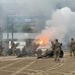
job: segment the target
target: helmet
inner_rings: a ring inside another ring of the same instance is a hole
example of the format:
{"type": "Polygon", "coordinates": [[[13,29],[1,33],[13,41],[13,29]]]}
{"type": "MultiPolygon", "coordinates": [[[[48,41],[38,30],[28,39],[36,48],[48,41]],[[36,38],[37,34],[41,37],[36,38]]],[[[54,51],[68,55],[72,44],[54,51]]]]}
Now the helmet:
{"type": "Polygon", "coordinates": [[[55,41],[58,41],[58,39],[55,39],[55,41]]]}
{"type": "Polygon", "coordinates": [[[74,40],[72,37],[71,40],[74,40]]]}

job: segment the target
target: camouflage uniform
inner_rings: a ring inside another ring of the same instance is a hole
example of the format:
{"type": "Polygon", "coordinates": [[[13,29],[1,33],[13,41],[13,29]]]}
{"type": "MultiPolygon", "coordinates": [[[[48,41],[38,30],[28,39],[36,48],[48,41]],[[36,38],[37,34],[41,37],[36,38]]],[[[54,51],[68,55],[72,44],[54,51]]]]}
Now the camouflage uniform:
{"type": "Polygon", "coordinates": [[[32,53],[33,51],[33,56],[35,56],[36,45],[37,44],[33,42],[31,45],[32,53]]]}
{"type": "Polygon", "coordinates": [[[22,49],[22,56],[26,56],[27,54],[26,47],[25,45],[22,49]]]}
{"type": "Polygon", "coordinates": [[[15,55],[15,44],[12,40],[11,42],[11,47],[13,55],[15,55]]]}
{"type": "Polygon", "coordinates": [[[37,59],[42,58],[42,51],[43,50],[39,49],[37,51],[37,58],[39,58],[37,59]]]}
{"type": "Polygon", "coordinates": [[[72,52],[75,57],[75,42],[73,38],[72,37],[70,44],[70,48],[71,48],[70,52],[70,56],[72,56],[72,52]]]}
{"type": "Polygon", "coordinates": [[[52,40],[51,45],[51,47],[54,52],[54,44],[52,40]]]}
{"type": "Polygon", "coordinates": [[[2,47],[0,45],[0,57],[2,54],[2,47]]]}
{"type": "Polygon", "coordinates": [[[59,61],[60,49],[61,44],[58,42],[58,39],[55,40],[54,49],[55,61],[59,61]]]}
{"type": "Polygon", "coordinates": [[[4,48],[3,45],[0,45],[0,56],[1,56],[4,48]]]}

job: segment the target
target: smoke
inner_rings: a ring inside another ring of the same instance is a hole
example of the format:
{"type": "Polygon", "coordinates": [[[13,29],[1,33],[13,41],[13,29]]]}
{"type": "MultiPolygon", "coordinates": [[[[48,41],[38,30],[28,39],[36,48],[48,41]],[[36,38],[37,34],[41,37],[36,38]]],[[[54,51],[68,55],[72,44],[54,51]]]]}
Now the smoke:
{"type": "Polygon", "coordinates": [[[46,23],[47,25],[45,30],[43,30],[40,36],[41,38],[43,35],[43,38],[47,38],[51,40],[56,39],[54,38],[59,38],[60,41],[64,41],[62,40],[68,35],[69,37],[71,33],[71,36],[74,36],[73,30],[74,32],[74,27],[75,21],[74,23],[75,16],[74,12],[71,11],[75,11],[75,1],[73,0],[61,0],[63,1],[59,0],[0,0],[0,3],[2,7],[3,11],[5,14],[6,15],[22,15],[26,16],[24,15],[29,16],[51,16],[51,20],[47,21],[46,23]],[[53,9],[55,11],[52,11],[53,9]],[[65,8],[63,7],[66,6],[65,8]],[[52,15],[51,13],[52,12],[52,15]],[[45,35],[47,36],[44,36],[45,35]]]}
{"type": "MultiPolygon", "coordinates": [[[[31,16],[36,18],[39,17],[45,17],[46,19],[50,18],[50,17],[52,14],[51,15],[52,11],[53,10],[60,9],[65,6],[67,6],[73,10],[71,11],[75,11],[75,1],[73,0],[61,0],[63,1],[59,0],[0,0],[0,4],[3,10],[2,9],[3,14],[2,14],[4,18],[4,22],[7,15],[11,15],[22,16],[20,17],[24,16],[31,17],[31,16]]],[[[44,27],[44,25],[42,24],[37,26],[39,27],[38,30],[39,32],[41,28],[42,29],[41,27],[44,27]]],[[[6,24],[6,23],[2,25],[4,26],[4,29],[6,24]]]]}
{"type": "Polygon", "coordinates": [[[31,16],[36,15],[34,16],[41,15],[46,15],[44,16],[49,15],[50,15],[51,11],[52,10],[56,10],[57,8],[61,8],[65,6],[66,6],[70,7],[74,12],[75,8],[74,10],[75,6],[75,1],[73,0],[61,0],[63,1],[59,0],[0,0],[0,5],[2,2],[3,9],[4,9],[6,13],[12,14],[23,15],[30,15],[28,16],[33,15],[31,16]]]}
{"type": "Polygon", "coordinates": [[[47,21],[46,21],[46,27],[45,27],[45,30],[42,31],[41,34],[38,36],[38,38],[43,38],[46,39],[47,42],[50,40],[59,39],[60,42],[65,42],[70,39],[69,38],[74,37],[75,36],[75,34],[74,34],[74,29],[75,29],[75,21],[74,21],[75,20],[75,12],[72,12],[71,9],[67,7],[64,7],[64,8],[58,9],[55,11],[52,12],[52,16],[51,16],[51,19],[47,21]],[[66,40],[66,39],[68,39],[66,40]]]}

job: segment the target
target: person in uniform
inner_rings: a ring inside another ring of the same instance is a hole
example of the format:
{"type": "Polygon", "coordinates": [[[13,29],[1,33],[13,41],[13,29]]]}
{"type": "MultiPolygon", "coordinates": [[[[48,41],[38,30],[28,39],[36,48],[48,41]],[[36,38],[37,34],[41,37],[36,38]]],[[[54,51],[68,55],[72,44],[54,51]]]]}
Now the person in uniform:
{"type": "Polygon", "coordinates": [[[0,45],[0,57],[2,55],[2,51],[3,49],[2,45],[0,45]]]}
{"type": "Polygon", "coordinates": [[[22,56],[26,56],[27,54],[26,47],[25,45],[22,49],[22,56]]]}
{"type": "Polygon", "coordinates": [[[58,39],[55,40],[54,49],[54,53],[55,61],[59,61],[60,51],[61,42],[60,44],[58,41],[58,39]]]}
{"type": "Polygon", "coordinates": [[[37,48],[36,49],[36,44],[37,43],[33,42],[31,44],[32,55],[35,56],[35,52],[37,48]]]}
{"type": "Polygon", "coordinates": [[[55,42],[51,41],[51,46],[53,52],[54,50],[54,43],[55,42]]]}
{"type": "Polygon", "coordinates": [[[70,56],[72,56],[72,53],[75,57],[75,42],[73,38],[71,38],[70,47],[71,48],[70,51],[70,56]]]}
{"type": "Polygon", "coordinates": [[[40,49],[38,49],[36,53],[37,53],[37,59],[42,58],[42,50],[40,49]]]}
{"type": "Polygon", "coordinates": [[[4,55],[3,54],[4,45],[2,44],[0,44],[0,56],[4,55]]]}
{"type": "Polygon", "coordinates": [[[13,55],[15,55],[15,44],[12,39],[11,43],[11,47],[13,55]]]}

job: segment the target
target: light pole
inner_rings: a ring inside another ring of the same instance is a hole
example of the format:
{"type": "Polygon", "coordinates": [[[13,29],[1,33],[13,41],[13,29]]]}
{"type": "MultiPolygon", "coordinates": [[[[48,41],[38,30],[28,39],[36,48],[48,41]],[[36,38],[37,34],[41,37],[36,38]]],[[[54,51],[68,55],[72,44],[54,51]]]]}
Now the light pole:
{"type": "Polygon", "coordinates": [[[9,34],[10,31],[11,33],[11,38],[10,39],[13,40],[14,27],[13,18],[14,17],[9,15],[7,18],[7,39],[9,39],[9,34]],[[10,30],[11,28],[11,31],[10,30]]]}
{"type": "Polygon", "coordinates": [[[12,40],[14,40],[14,29],[15,21],[19,20],[18,19],[14,19],[12,15],[12,26],[11,24],[12,30],[12,40]]]}
{"type": "Polygon", "coordinates": [[[7,51],[9,48],[9,28],[8,23],[9,25],[9,19],[7,15],[7,42],[6,40],[7,44],[7,51]]]}
{"type": "Polygon", "coordinates": [[[12,29],[12,40],[13,40],[14,28],[13,17],[12,19],[12,27],[11,25],[12,29]]]}

